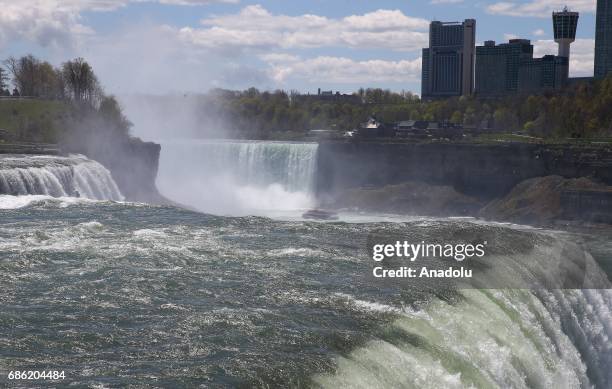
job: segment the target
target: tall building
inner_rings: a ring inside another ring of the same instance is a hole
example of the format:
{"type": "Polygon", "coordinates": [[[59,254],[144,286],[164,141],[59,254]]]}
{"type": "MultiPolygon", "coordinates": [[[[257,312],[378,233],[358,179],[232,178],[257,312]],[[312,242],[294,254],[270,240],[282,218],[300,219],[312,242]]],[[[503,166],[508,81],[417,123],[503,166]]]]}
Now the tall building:
{"type": "Polygon", "coordinates": [[[517,92],[519,88],[519,68],[523,60],[533,59],[533,46],[529,40],[521,39],[513,39],[506,43],[496,45],[494,41],[486,41],[484,45],[476,47],[476,75],[475,94],[482,97],[498,97],[517,92]]]}
{"type": "Polygon", "coordinates": [[[480,97],[501,97],[512,94],[519,93],[523,94],[540,92],[544,90],[558,89],[567,84],[569,67],[569,61],[568,57],[549,55],[539,58],[533,58],[533,46],[529,40],[521,39],[513,39],[506,43],[495,45],[495,41],[486,41],[484,46],[477,46],[476,51],[476,77],[475,94],[480,97]]]}
{"type": "Polygon", "coordinates": [[[568,57],[550,55],[546,55],[541,58],[534,58],[522,60],[519,68],[518,81],[518,92],[524,94],[537,93],[546,90],[560,89],[567,84],[569,67],[569,61],[568,57]]]}
{"type": "Polygon", "coordinates": [[[597,0],[596,30],[595,53],[595,65],[594,74],[595,78],[602,78],[607,76],[612,70],[612,0],[597,0]]]}
{"type": "Polygon", "coordinates": [[[520,93],[537,93],[545,90],[558,89],[568,85],[570,49],[571,43],[575,41],[577,27],[579,16],[578,12],[571,12],[566,8],[562,11],[552,13],[554,37],[559,46],[558,55],[546,55],[541,58],[533,58],[533,47],[529,40],[519,39],[513,39],[506,43],[495,45],[495,41],[486,41],[484,46],[476,47],[476,78],[475,93],[482,97],[501,97],[509,94],[520,93]]]}
{"type": "Polygon", "coordinates": [[[575,12],[569,12],[566,6],[562,12],[553,12],[552,19],[553,17],[553,22],[554,40],[559,44],[558,56],[569,58],[570,56],[570,46],[575,40],[578,21],[579,17],[579,13],[575,12]]]}
{"type": "Polygon", "coordinates": [[[422,97],[426,99],[431,98],[440,98],[453,96],[472,95],[474,86],[475,54],[475,37],[476,21],[472,19],[467,19],[461,23],[457,22],[445,23],[438,21],[433,21],[430,25],[429,48],[423,49],[422,66],[422,97]]]}

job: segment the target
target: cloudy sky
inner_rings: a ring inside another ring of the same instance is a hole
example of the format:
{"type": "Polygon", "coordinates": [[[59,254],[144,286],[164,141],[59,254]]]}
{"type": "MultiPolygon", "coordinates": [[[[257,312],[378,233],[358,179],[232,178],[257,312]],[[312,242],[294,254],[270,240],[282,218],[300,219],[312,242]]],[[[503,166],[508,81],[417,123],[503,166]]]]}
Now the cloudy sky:
{"type": "Polygon", "coordinates": [[[535,41],[537,55],[556,53],[556,47],[552,39],[551,12],[566,6],[581,12],[577,41],[572,48],[571,74],[575,76],[592,75],[595,0],[308,0],[0,0],[0,58],[32,53],[57,65],[70,57],[81,56],[91,62],[108,91],[117,94],[140,93],[176,93],[205,91],[213,87],[236,89],[254,86],[265,89],[292,89],[314,92],[317,88],[352,91],[362,86],[420,91],[420,49],[426,46],[428,25],[431,20],[454,21],[477,18],[477,42],[491,39],[500,42],[517,36],[535,41]]]}

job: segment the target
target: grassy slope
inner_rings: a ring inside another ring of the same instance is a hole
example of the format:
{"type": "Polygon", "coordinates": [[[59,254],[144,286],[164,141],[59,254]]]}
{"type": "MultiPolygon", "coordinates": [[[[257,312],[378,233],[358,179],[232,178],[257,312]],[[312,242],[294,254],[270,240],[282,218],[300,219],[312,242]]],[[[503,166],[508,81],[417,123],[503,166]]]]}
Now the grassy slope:
{"type": "Polygon", "coordinates": [[[37,100],[31,99],[18,100],[0,99],[0,129],[6,130],[12,140],[53,143],[57,141],[59,135],[65,126],[63,124],[70,118],[70,106],[65,102],[49,100],[37,100]]]}

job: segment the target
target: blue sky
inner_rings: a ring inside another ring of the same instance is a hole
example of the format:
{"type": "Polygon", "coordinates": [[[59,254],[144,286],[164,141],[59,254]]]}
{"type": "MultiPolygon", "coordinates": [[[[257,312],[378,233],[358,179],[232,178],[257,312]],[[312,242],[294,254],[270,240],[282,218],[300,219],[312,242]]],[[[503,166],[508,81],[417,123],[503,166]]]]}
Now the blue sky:
{"type": "Polygon", "coordinates": [[[293,1],[268,0],[0,0],[0,57],[16,56],[30,52],[55,64],[72,57],[82,56],[92,63],[107,91],[118,94],[145,93],[183,93],[202,92],[214,87],[241,89],[253,86],[264,89],[295,89],[305,92],[315,92],[318,87],[349,92],[361,87],[379,87],[420,92],[420,48],[427,45],[427,27],[430,20],[455,21],[470,18],[477,19],[477,42],[491,39],[501,42],[515,36],[534,40],[537,55],[556,53],[556,47],[552,40],[551,11],[566,6],[581,12],[577,41],[572,47],[571,75],[576,76],[592,75],[595,0],[409,0],[401,1],[329,0],[293,1]]]}

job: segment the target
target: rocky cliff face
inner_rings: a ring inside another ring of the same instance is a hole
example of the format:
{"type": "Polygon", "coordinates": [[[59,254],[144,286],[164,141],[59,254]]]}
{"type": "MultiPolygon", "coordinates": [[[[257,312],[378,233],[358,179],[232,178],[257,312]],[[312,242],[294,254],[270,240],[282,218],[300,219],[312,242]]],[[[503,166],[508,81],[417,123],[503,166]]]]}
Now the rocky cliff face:
{"type": "Polygon", "coordinates": [[[62,150],[66,152],[81,153],[99,162],[109,170],[122,193],[127,200],[154,203],[168,203],[169,201],[160,195],[155,185],[158,169],[161,145],[151,142],[145,142],[137,138],[127,138],[114,141],[62,144],[62,150]]]}
{"type": "Polygon", "coordinates": [[[96,159],[110,170],[113,177],[122,192],[128,200],[156,203],[165,202],[159,194],[155,184],[158,170],[161,145],[151,142],[146,142],[133,138],[126,142],[115,145],[115,153],[105,155],[101,155],[96,159]]]}
{"type": "Polygon", "coordinates": [[[579,220],[610,223],[609,212],[610,208],[598,209],[602,205],[584,198],[585,194],[597,193],[601,194],[601,199],[608,199],[612,193],[610,187],[594,182],[587,178],[574,178],[568,179],[558,176],[549,176],[528,179],[518,184],[504,197],[492,201],[480,211],[479,215],[487,219],[510,221],[520,223],[544,225],[560,219],[569,220],[579,220]],[[571,200],[566,198],[571,193],[577,196],[571,200]],[[597,211],[597,215],[592,214],[597,211]]]}
{"type": "Polygon", "coordinates": [[[379,187],[413,181],[420,181],[435,185],[449,185],[461,193],[487,200],[505,195],[517,184],[529,178],[556,175],[568,178],[588,177],[612,185],[612,149],[608,147],[581,147],[528,144],[505,144],[493,145],[442,143],[409,144],[405,143],[345,142],[323,142],[319,146],[317,188],[318,193],[323,197],[336,195],[350,188],[379,187]]]}
{"type": "Polygon", "coordinates": [[[350,189],[337,196],[332,203],[321,205],[327,208],[338,209],[354,209],[378,212],[427,216],[465,216],[477,214],[484,204],[478,200],[460,193],[449,186],[439,186],[418,182],[407,182],[402,184],[385,186],[381,188],[357,189],[350,189]]]}
{"type": "Polygon", "coordinates": [[[612,211],[608,211],[612,202],[612,151],[610,147],[564,146],[560,145],[510,144],[489,145],[445,143],[413,144],[362,142],[325,142],[319,146],[317,188],[321,204],[337,208],[355,207],[367,211],[384,211],[423,215],[447,216],[466,215],[478,216],[490,219],[541,225],[549,224],[556,220],[573,220],[612,223],[612,211]]]}

